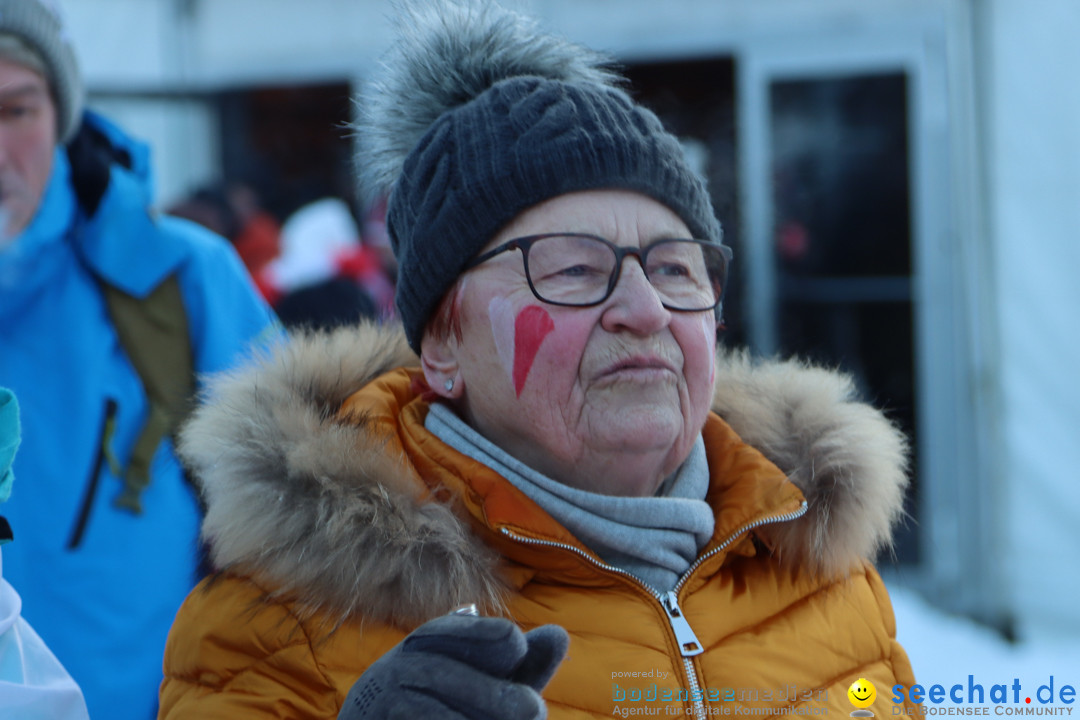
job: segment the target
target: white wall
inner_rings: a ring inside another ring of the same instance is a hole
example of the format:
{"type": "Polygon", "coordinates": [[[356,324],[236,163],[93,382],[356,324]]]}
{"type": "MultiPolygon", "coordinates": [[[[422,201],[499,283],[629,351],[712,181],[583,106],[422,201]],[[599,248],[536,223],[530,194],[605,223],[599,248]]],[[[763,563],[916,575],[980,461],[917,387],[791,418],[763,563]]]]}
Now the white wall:
{"type": "Polygon", "coordinates": [[[112,87],[128,88],[135,87],[145,88],[158,86],[169,73],[171,43],[170,0],[57,0],[64,13],[68,30],[77,51],[84,77],[91,88],[112,87]]]}
{"type": "MultiPolygon", "coordinates": [[[[92,85],[99,88],[184,86],[215,87],[240,84],[353,77],[369,72],[389,43],[391,0],[94,0],[62,0],[72,34],[84,58],[84,69],[92,85]]],[[[695,54],[737,47],[761,33],[775,34],[778,29],[801,27],[809,17],[820,27],[822,16],[834,28],[851,28],[867,22],[866,0],[832,0],[808,3],[804,0],[567,0],[504,0],[508,6],[522,9],[569,38],[625,58],[695,54]]],[[[873,0],[873,17],[879,21],[882,15],[902,16],[923,7],[935,7],[945,0],[873,0]]]]}
{"type": "Polygon", "coordinates": [[[1080,614],[1075,609],[1080,590],[1080,393],[1080,278],[1080,71],[1080,4],[1072,0],[991,0],[983,59],[986,96],[989,215],[997,259],[997,285],[999,292],[1002,381],[1007,489],[1008,577],[1025,632],[1036,633],[1080,632],[1080,614]]]}
{"type": "Polygon", "coordinates": [[[151,148],[157,205],[165,208],[195,187],[217,177],[220,154],[216,120],[207,104],[199,99],[168,94],[191,85],[190,29],[178,14],[175,0],[66,0],[61,3],[69,32],[76,47],[88,94],[88,106],[108,116],[151,148]]]}
{"type": "MultiPolygon", "coordinates": [[[[344,80],[359,82],[370,73],[390,42],[389,0],[64,0],[59,0],[80,57],[92,106],[119,115],[127,129],[151,145],[161,204],[167,204],[197,184],[216,178],[218,137],[208,110],[194,101],[178,102],[161,95],[255,85],[344,80]]],[[[826,15],[832,24],[842,27],[861,22],[863,0],[831,0],[823,11],[821,4],[794,0],[666,0],[619,0],[617,13],[611,0],[507,0],[508,4],[535,15],[562,34],[625,59],[730,52],[762,33],[774,33],[778,27],[797,27],[806,17],[826,15]]],[[[877,0],[877,14],[909,12],[913,7],[933,5],[940,0],[877,0]]]]}

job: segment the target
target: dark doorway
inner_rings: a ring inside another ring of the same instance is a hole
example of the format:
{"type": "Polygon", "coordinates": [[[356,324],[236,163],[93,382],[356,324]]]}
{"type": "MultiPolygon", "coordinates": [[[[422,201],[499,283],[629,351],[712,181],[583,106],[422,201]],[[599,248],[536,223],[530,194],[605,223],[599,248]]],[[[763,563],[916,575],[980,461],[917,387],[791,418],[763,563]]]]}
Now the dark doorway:
{"type": "MultiPolygon", "coordinates": [[[[775,214],[774,241],[778,299],[778,341],[781,355],[797,354],[851,373],[864,399],[885,410],[914,441],[917,432],[912,291],[911,214],[908,129],[907,78],[902,72],[837,78],[776,81],[770,87],[773,195],[775,214]]],[[[896,562],[918,562],[918,549],[915,522],[909,522],[897,531],[896,562]]],[[[916,517],[917,471],[912,467],[913,484],[906,501],[906,511],[916,517]]]]}
{"type": "MultiPolygon", "coordinates": [[[[775,215],[774,258],[777,273],[778,349],[781,356],[797,355],[852,374],[864,399],[885,410],[915,444],[916,426],[912,283],[910,174],[909,170],[907,78],[902,72],[834,78],[779,81],[770,86],[772,178],[775,215]]],[[[743,310],[756,300],[744,295],[745,253],[741,247],[737,163],[735,59],[717,58],[629,64],[624,70],[636,98],[652,109],[675,135],[704,147],[704,171],[717,212],[735,256],[725,308],[725,344],[740,347],[748,342],[743,310]]],[[[905,508],[913,519],[897,530],[894,561],[917,563],[917,462],[905,508]]]]}
{"type": "Polygon", "coordinates": [[[221,97],[223,175],[229,180],[243,182],[255,189],[265,207],[282,221],[302,205],[323,197],[336,196],[352,204],[355,198],[352,155],[353,149],[348,126],[352,112],[351,86],[345,82],[314,85],[266,87],[223,93],[221,97]]]}

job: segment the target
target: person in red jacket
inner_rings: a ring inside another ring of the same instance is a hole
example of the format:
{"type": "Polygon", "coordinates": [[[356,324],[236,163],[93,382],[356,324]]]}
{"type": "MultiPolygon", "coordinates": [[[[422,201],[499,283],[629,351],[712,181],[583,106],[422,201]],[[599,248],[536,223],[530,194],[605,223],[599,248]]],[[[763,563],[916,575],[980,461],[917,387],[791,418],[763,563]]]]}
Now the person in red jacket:
{"type": "Polygon", "coordinates": [[[487,2],[414,4],[380,83],[363,102],[362,163],[370,187],[389,191],[387,227],[399,265],[395,300],[402,327],[366,325],[323,335],[296,336],[273,356],[218,381],[181,436],[181,451],[207,495],[204,532],[220,574],[192,593],[176,618],[166,654],[160,717],[453,718],[520,720],[674,714],[700,718],[737,707],[763,714],[851,713],[847,689],[856,680],[879,687],[877,713],[891,714],[886,688],[915,681],[897,640],[888,595],[871,562],[902,513],[906,444],[882,413],[856,401],[848,379],[794,362],[756,365],[741,354],[716,350],[730,255],[706,188],[655,115],[629,98],[601,57],[542,32],[529,20],[487,2]]]}

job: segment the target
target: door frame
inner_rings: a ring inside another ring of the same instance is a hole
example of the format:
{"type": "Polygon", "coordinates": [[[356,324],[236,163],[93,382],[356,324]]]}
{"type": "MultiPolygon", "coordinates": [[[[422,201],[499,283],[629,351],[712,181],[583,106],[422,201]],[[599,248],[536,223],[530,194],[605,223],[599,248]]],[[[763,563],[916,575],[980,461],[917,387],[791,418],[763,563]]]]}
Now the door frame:
{"type": "Polygon", "coordinates": [[[818,20],[749,38],[737,51],[737,113],[742,243],[737,263],[742,265],[745,292],[743,320],[750,349],[757,355],[774,356],[778,349],[778,297],[773,245],[774,218],[770,142],[770,84],[776,81],[838,78],[882,72],[903,72],[907,76],[911,219],[913,343],[916,384],[919,469],[918,538],[920,561],[917,566],[899,566],[886,574],[891,581],[915,588],[943,607],[1008,630],[1010,614],[1001,573],[1004,534],[1001,503],[1003,479],[997,475],[995,397],[989,378],[996,342],[992,319],[992,256],[983,228],[974,90],[973,14],[967,1],[942,1],[936,8],[923,4],[907,14],[876,13],[871,7],[842,23],[824,11],[818,20]]]}

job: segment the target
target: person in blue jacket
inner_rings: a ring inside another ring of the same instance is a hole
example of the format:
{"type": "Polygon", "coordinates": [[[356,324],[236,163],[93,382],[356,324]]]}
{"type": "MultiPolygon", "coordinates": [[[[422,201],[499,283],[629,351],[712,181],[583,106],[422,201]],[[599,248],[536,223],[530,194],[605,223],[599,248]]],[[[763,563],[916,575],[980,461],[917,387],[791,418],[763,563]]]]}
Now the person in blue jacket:
{"type": "Polygon", "coordinates": [[[167,439],[158,446],[136,508],[118,501],[126,491],[123,471],[150,410],[146,391],[121,342],[102,293],[107,284],[138,300],[175,277],[186,314],[194,372],[201,375],[227,369],[258,345],[278,335],[278,324],[228,243],[194,224],[153,214],[148,149],[101,116],[83,111],[82,85],[75,55],[55,9],[42,0],[0,0],[0,382],[19,396],[24,440],[14,468],[23,482],[4,510],[17,538],[4,549],[4,575],[23,597],[25,616],[82,688],[92,718],[154,718],[165,643],[175,612],[198,579],[200,504],[167,439]]]}

